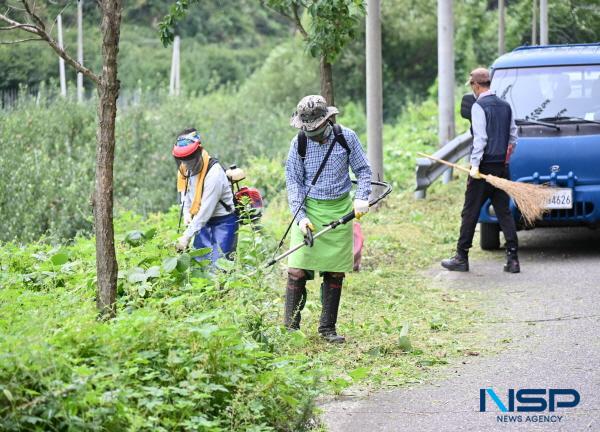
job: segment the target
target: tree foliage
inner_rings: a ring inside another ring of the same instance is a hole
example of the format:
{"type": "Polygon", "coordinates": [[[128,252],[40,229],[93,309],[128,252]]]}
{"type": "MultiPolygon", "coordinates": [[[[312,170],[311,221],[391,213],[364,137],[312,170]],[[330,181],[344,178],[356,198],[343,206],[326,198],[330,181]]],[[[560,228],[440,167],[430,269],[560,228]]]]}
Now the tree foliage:
{"type": "Polygon", "coordinates": [[[263,0],[264,5],[290,20],[297,28],[306,40],[307,49],[313,57],[323,57],[327,62],[332,63],[338,59],[344,48],[349,42],[357,36],[357,28],[361,23],[365,13],[366,4],[365,0],[314,0],[310,1],[298,0],[263,0]],[[302,22],[302,16],[306,10],[310,18],[308,26],[302,22]]]}
{"type": "MultiPolygon", "coordinates": [[[[269,8],[266,0],[260,3],[255,0],[206,0],[194,3],[193,12],[176,21],[175,28],[182,37],[182,92],[209,92],[231,83],[241,84],[265,61],[270,51],[289,37],[290,29],[295,27],[291,5],[300,1],[273,1],[287,6],[287,18],[269,8]]],[[[382,0],[382,26],[384,93],[384,113],[386,121],[393,119],[404,109],[407,101],[427,98],[427,90],[437,79],[437,61],[435,0],[382,0]]],[[[170,68],[171,51],[163,48],[155,33],[170,5],[160,0],[136,0],[125,5],[123,27],[119,57],[122,87],[130,92],[135,89],[154,90],[167,87],[170,68]]],[[[497,1],[466,0],[455,4],[455,52],[457,77],[465,75],[473,66],[490,64],[497,55],[497,1]]],[[[25,82],[32,91],[42,82],[58,75],[57,62],[51,51],[39,44],[0,46],[0,89],[12,89],[25,82]]],[[[550,43],[579,43],[600,41],[600,3],[583,0],[549,1],[550,43]]],[[[364,24],[359,18],[342,54],[337,57],[333,68],[337,102],[341,105],[364,100],[365,91],[364,24]]],[[[506,12],[506,44],[508,49],[531,42],[532,0],[508,0],[506,12]]],[[[94,71],[100,68],[99,44],[100,36],[96,26],[99,16],[96,3],[84,2],[84,60],[94,71]]],[[[75,42],[75,7],[70,3],[63,13],[65,45],[73,50],[75,42]]],[[[306,8],[298,9],[299,19],[307,31],[311,31],[312,16],[306,8]]],[[[291,82],[289,69],[285,76],[275,77],[274,82],[291,82]]],[[[68,79],[74,81],[74,73],[67,70],[68,79]]],[[[91,82],[85,81],[91,93],[91,82]]]]}
{"type": "Polygon", "coordinates": [[[266,10],[258,6],[256,0],[181,0],[175,2],[169,7],[162,6],[162,20],[158,22],[158,27],[161,41],[167,46],[177,34],[182,37],[193,38],[201,43],[220,43],[235,48],[255,46],[264,42],[266,38],[279,38],[285,36],[289,26],[285,20],[270,13],[266,10]],[[192,5],[194,5],[194,13],[187,13],[192,5]]]}
{"type": "MultiPolygon", "coordinates": [[[[364,16],[366,1],[361,0],[262,0],[260,2],[267,8],[278,13],[282,17],[288,19],[300,32],[306,40],[308,51],[315,57],[324,56],[329,63],[336,60],[346,44],[356,36],[356,28],[364,16]],[[310,22],[307,27],[301,20],[305,10],[310,17],[310,22]]],[[[165,45],[171,43],[183,19],[187,17],[191,5],[198,3],[205,3],[198,0],[179,0],[172,4],[168,13],[159,25],[161,39],[165,45]]],[[[235,28],[229,29],[225,28],[224,31],[234,32],[235,28]]],[[[204,5],[199,11],[206,12],[206,8],[204,5]]],[[[242,7],[248,3],[242,2],[242,7]]]]}

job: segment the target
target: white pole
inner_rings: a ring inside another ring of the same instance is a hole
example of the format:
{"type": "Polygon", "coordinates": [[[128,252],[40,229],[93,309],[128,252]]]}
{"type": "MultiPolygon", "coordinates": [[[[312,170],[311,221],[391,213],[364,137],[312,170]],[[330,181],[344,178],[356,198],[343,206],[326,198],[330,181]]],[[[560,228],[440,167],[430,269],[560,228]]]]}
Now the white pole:
{"type": "MultiPolygon", "coordinates": [[[[438,137],[439,145],[442,146],[454,138],[455,134],[454,101],[454,92],[455,80],[454,61],[453,38],[453,0],[438,0],[438,108],[438,137]]],[[[443,176],[443,182],[448,183],[452,177],[452,170],[448,169],[443,176]]]]}
{"type": "MultiPolygon", "coordinates": [[[[78,0],[77,9],[77,26],[78,30],[77,39],[77,58],[79,63],[83,66],[83,25],[82,21],[83,7],[83,0],[78,0]]],[[[77,99],[80,104],[83,100],[84,93],[83,86],[83,73],[77,73],[77,99]]]]}
{"type": "Polygon", "coordinates": [[[498,54],[501,55],[505,53],[505,4],[504,0],[498,0],[498,54]]]}
{"type": "MultiPolygon", "coordinates": [[[[65,68],[65,63],[63,58],[59,56],[59,77],[61,93],[61,96],[66,97],[67,93],[66,85],[65,68]]],[[[57,17],[58,46],[62,49],[64,48],[63,42],[62,23],[62,18],[60,13],[57,17]]]]}
{"type": "Polygon", "coordinates": [[[169,95],[174,95],[175,89],[175,74],[176,66],[175,62],[176,60],[175,55],[176,57],[175,50],[175,44],[173,44],[172,59],[170,76],[169,91],[169,95]]]}
{"type": "Polygon", "coordinates": [[[179,97],[180,91],[180,41],[180,37],[176,35],[175,39],[176,49],[176,64],[175,85],[175,95],[179,97]]]}
{"type": "Polygon", "coordinates": [[[381,31],[380,0],[368,0],[367,5],[366,32],[366,92],[367,104],[367,143],[368,157],[371,167],[373,180],[382,181],[384,176],[383,160],[382,137],[383,113],[382,86],[382,62],[381,31]]]}
{"type": "Polygon", "coordinates": [[[537,4],[538,0],[533,0],[532,5],[532,30],[531,45],[537,45],[537,4]]]}
{"type": "Polygon", "coordinates": [[[180,40],[179,36],[175,36],[173,43],[172,59],[170,79],[169,94],[174,95],[178,94],[179,64],[179,48],[180,40]]]}
{"type": "Polygon", "coordinates": [[[540,45],[546,45],[549,43],[548,34],[548,4],[547,0],[540,0],[540,45]]]}

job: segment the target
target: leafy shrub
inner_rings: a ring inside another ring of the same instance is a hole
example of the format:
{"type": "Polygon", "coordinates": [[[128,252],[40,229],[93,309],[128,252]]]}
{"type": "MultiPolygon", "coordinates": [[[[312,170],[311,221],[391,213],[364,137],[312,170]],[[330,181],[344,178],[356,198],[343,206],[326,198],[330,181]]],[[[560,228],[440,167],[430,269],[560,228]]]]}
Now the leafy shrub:
{"type": "Polygon", "coordinates": [[[168,215],[153,216],[146,223],[129,212],[117,221],[119,273],[118,317],[110,322],[97,321],[94,305],[94,241],[80,238],[71,246],[53,248],[41,243],[24,247],[7,244],[0,251],[0,430],[119,430],[292,431],[303,430],[314,409],[318,372],[306,357],[288,354],[285,350],[288,334],[279,327],[269,275],[249,276],[242,270],[264,258],[264,240],[246,227],[240,236],[239,261],[222,263],[232,271],[211,276],[193,257],[203,251],[174,256],[169,245],[175,237],[177,212],[174,208],[168,215]]]}
{"type": "MultiPolygon", "coordinates": [[[[281,88],[280,103],[269,92],[267,86],[278,61],[269,62],[238,90],[228,87],[203,96],[183,96],[175,98],[159,93],[139,93],[134,104],[121,106],[117,119],[117,141],[115,161],[115,197],[117,211],[131,210],[142,215],[166,210],[176,201],[175,184],[175,166],[169,153],[175,136],[182,129],[192,126],[199,128],[205,148],[225,165],[235,164],[247,170],[247,183],[257,186],[270,204],[285,187],[283,167],[291,139],[296,131],[288,126],[289,117],[301,88],[292,86],[288,97],[281,88]]],[[[63,100],[51,92],[45,92],[37,99],[25,97],[15,109],[0,112],[3,127],[0,131],[0,145],[3,149],[0,159],[0,217],[4,223],[0,241],[38,239],[42,234],[63,240],[91,230],[91,210],[89,203],[93,188],[95,151],[95,109],[93,101],[81,105],[68,98],[63,100]]],[[[419,105],[409,104],[396,123],[384,126],[385,176],[399,186],[408,187],[413,178],[415,152],[435,148],[437,144],[437,107],[431,99],[419,105]]],[[[366,122],[363,106],[352,103],[341,109],[340,122],[356,130],[366,147],[366,122]]],[[[281,56],[300,61],[291,44],[288,48],[273,52],[275,59],[281,56]]]]}
{"type": "MultiPolygon", "coordinates": [[[[38,99],[24,98],[15,109],[0,112],[3,127],[0,131],[0,145],[3,151],[0,157],[0,213],[3,223],[0,241],[19,239],[23,241],[34,240],[45,234],[61,239],[74,237],[78,233],[91,232],[91,208],[89,204],[93,187],[95,160],[95,108],[92,101],[81,106],[70,99],[60,100],[52,95],[38,99]]],[[[252,104],[238,104],[234,92],[223,90],[201,98],[158,96],[158,102],[141,103],[121,109],[117,118],[115,168],[115,194],[117,210],[134,210],[144,215],[156,211],[164,211],[176,200],[175,187],[175,167],[170,152],[175,136],[181,130],[192,125],[200,129],[206,149],[226,165],[234,163],[245,167],[247,158],[261,154],[280,155],[284,153],[290,138],[287,114],[275,111],[271,107],[252,104]]]]}

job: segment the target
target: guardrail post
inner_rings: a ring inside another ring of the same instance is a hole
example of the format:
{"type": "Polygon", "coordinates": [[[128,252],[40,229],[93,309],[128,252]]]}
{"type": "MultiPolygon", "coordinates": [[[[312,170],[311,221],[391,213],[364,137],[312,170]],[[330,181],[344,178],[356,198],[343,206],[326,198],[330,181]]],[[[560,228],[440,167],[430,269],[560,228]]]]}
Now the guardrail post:
{"type": "MultiPolygon", "coordinates": [[[[426,190],[434,181],[441,177],[444,178],[452,175],[452,170],[447,169],[447,166],[435,161],[425,158],[418,158],[416,161],[416,186],[414,195],[415,199],[424,199],[426,196],[426,190]]],[[[461,159],[469,155],[472,144],[472,137],[470,132],[466,132],[457,136],[433,154],[437,158],[456,163],[461,159]]]]}
{"type": "Polygon", "coordinates": [[[443,174],[442,177],[442,182],[445,184],[447,184],[451,182],[452,180],[453,170],[452,168],[448,168],[443,174]]]}

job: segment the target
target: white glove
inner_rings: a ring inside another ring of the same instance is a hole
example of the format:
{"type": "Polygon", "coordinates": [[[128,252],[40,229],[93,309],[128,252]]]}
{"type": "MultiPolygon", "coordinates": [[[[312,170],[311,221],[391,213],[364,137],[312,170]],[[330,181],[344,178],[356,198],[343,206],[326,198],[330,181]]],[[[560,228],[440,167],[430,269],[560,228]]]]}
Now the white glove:
{"type": "Polygon", "coordinates": [[[186,226],[190,224],[192,220],[192,216],[189,212],[185,212],[187,213],[184,213],[183,222],[184,220],[184,225],[186,226]]]}
{"type": "Polygon", "coordinates": [[[306,217],[299,221],[299,227],[302,233],[306,235],[307,234],[307,230],[313,231],[315,230],[314,226],[311,222],[307,217],[306,217]]]}
{"type": "Polygon", "coordinates": [[[475,166],[471,166],[471,168],[469,174],[472,178],[476,179],[480,179],[482,178],[479,171],[479,167],[475,166]]]}
{"type": "Polygon", "coordinates": [[[360,220],[360,218],[369,212],[369,202],[365,200],[357,199],[355,199],[353,204],[355,216],[357,220],[360,220]]]}
{"type": "Polygon", "coordinates": [[[186,250],[188,248],[191,238],[186,236],[185,234],[178,239],[175,247],[178,252],[182,252],[186,250]]]}

